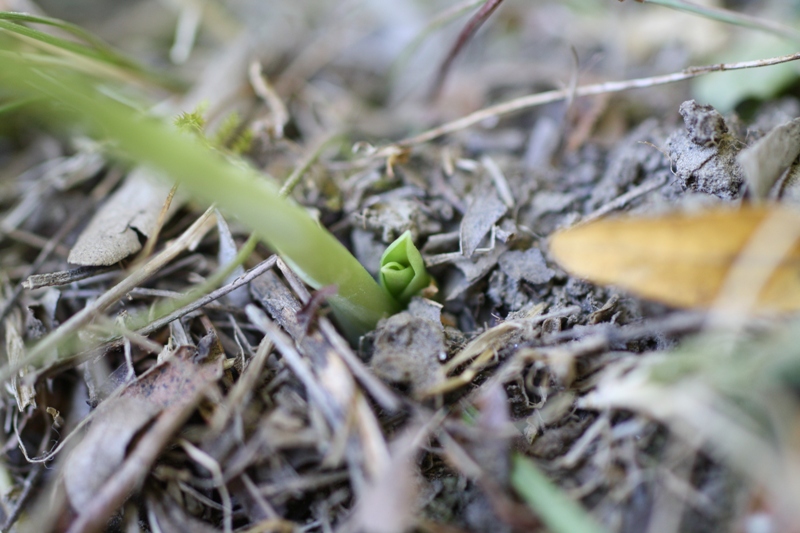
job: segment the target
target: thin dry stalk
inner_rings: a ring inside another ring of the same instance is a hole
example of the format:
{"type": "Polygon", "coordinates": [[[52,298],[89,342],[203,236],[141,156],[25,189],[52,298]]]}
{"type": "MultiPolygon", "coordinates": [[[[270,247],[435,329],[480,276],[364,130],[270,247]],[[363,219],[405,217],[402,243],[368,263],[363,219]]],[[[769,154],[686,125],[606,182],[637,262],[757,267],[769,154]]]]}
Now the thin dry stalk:
{"type": "MultiPolygon", "coordinates": [[[[27,270],[27,274],[22,277],[27,278],[36,273],[59,245],[63,239],[76,225],[80,221],[81,217],[74,213],[61,227],[57,233],[50,239],[46,243],[34,261],[27,270]]],[[[4,319],[6,315],[19,297],[25,285],[21,284],[15,287],[11,295],[2,302],[2,307],[0,307],[0,320],[4,319]]]]}
{"type": "Polygon", "coordinates": [[[158,241],[158,238],[163,227],[167,219],[167,215],[178,187],[176,182],[171,188],[163,204],[154,227],[141,252],[137,261],[143,261],[151,255],[158,241]]]}
{"type": "Polygon", "coordinates": [[[81,328],[90,322],[93,318],[107,309],[125,295],[129,291],[146,280],[184,251],[195,238],[197,232],[214,212],[213,205],[186,230],[183,234],[160,253],[101,296],[97,300],[74,315],[61,326],[31,349],[27,356],[12,364],[10,363],[0,370],[0,381],[6,381],[27,365],[36,364],[67,340],[81,328]]]}
{"type": "Polygon", "coordinates": [[[577,87],[574,91],[570,88],[543,92],[518,98],[480,110],[461,118],[376,150],[372,156],[388,157],[396,153],[398,149],[405,148],[428,142],[442,136],[462,130],[486,120],[568,98],[571,94],[577,97],[590,96],[658,86],[686,80],[710,73],[764,67],[799,60],[800,52],[766,59],[733,63],[724,63],[686,68],[682,71],[671,74],[613,82],[608,82],[577,87]]]}
{"type": "MultiPolygon", "coordinates": [[[[166,326],[170,323],[209,304],[227,294],[247,284],[274,266],[277,256],[274,255],[260,263],[230,283],[214,291],[187,304],[135,331],[137,335],[146,336],[166,326]]],[[[118,338],[104,344],[100,347],[87,350],[73,356],[65,358],[47,368],[43,369],[35,375],[33,379],[38,379],[44,376],[52,375],[56,372],[75,365],[98,356],[110,350],[122,346],[122,339],[118,338]]]]}
{"type": "Polygon", "coordinates": [[[179,443],[186,452],[188,456],[211,473],[213,478],[214,486],[218,491],[222,500],[224,533],[232,533],[232,503],[230,495],[225,483],[219,463],[206,453],[189,442],[185,439],[180,439],[179,443]]]}

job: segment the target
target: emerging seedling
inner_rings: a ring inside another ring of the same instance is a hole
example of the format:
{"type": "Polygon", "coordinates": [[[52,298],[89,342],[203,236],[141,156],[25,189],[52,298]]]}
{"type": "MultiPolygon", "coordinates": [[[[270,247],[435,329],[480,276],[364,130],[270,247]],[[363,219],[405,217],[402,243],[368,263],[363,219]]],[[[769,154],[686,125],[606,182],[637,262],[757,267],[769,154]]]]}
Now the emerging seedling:
{"type": "Polygon", "coordinates": [[[383,254],[380,263],[379,280],[382,287],[401,305],[406,305],[412,297],[430,284],[431,278],[425,268],[423,258],[413,242],[410,231],[406,231],[387,248],[383,254]]]}

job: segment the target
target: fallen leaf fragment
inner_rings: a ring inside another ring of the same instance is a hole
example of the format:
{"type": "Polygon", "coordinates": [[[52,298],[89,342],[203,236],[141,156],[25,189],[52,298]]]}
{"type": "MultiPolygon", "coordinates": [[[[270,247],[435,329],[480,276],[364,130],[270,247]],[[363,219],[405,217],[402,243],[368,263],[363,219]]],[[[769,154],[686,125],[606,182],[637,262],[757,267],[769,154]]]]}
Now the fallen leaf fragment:
{"type": "Polygon", "coordinates": [[[741,151],[738,156],[739,162],[743,169],[750,191],[757,200],[766,198],[771,188],[779,179],[786,169],[790,167],[800,153],[800,119],[795,119],[775,128],[751,146],[741,151]]]}
{"type": "Polygon", "coordinates": [[[558,263],[570,273],[600,284],[613,284],[645,297],[671,305],[686,307],[708,307],[721,296],[727,296],[726,303],[731,302],[730,293],[756,293],[753,309],[761,311],[790,311],[800,309],[800,244],[796,239],[800,226],[800,213],[774,207],[747,207],[737,210],[719,208],[692,214],[678,213],[652,218],[638,218],[630,217],[602,220],[558,232],[550,240],[550,251],[558,263]],[[766,233],[759,230],[768,219],[780,216],[777,232],[766,233]],[[732,267],[748,275],[735,277],[737,285],[732,287],[728,280],[732,267]],[[779,243],[789,237],[793,243],[787,252],[779,243]]]}
{"type": "MultiPolygon", "coordinates": [[[[156,225],[158,217],[170,190],[170,185],[153,179],[151,171],[140,167],[130,174],[123,185],[110,197],[94,216],[72,249],[68,258],[69,263],[78,265],[103,266],[112,265],[141,250],[142,246],[139,234],[149,237],[156,225]]],[[[167,219],[180,207],[182,201],[172,201],[167,219]]]]}
{"type": "MultiPolygon", "coordinates": [[[[216,381],[222,375],[221,358],[207,359],[196,365],[191,359],[197,353],[193,348],[181,347],[176,354],[167,361],[154,367],[127,386],[120,395],[101,403],[90,428],[83,439],[74,449],[65,465],[64,478],[68,498],[75,511],[82,512],[96,500],[106,484],[119,472],[122,464],[135,446],[136,438],[146,431],[152,420],[171,410],[178,410],[197,400],[198,393],[216,381]]],[[[141,465],[141,476],[148,472],[147,465],[141,465]]]]}
{"type": "Polygon", "coordinates": [[[503,202],[493,186],[485,185],[469,206],[462,220],[460,230],[460,238],[463,257],[472,257],[485,237],[508,210],[508,206],[503,202]]]}

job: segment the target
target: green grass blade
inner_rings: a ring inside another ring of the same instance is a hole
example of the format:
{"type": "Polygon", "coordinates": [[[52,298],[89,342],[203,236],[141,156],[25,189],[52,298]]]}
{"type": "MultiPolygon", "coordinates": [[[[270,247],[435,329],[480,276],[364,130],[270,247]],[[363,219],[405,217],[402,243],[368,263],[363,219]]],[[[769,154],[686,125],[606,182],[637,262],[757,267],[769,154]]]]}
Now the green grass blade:
{"type": "Polygon", "coordinates": [[[58,28],[71,34],[86,42],[99,51],[103,51],[111,55],[117,55],[112,49],[101,40],[89,32],[78,26],[61,20],[49,17],[31,15],[26,13],[12,12],[0,12],[0,20],[15,22],[29,23],[46,25],[58,28]]]}
{"type": "Polygon", "coordinates": [[[30,97],[28,98],[18,98],[8,102],[0,103],[0,115],[10,112],[27,105],[35,102],[40,99],[36,97],[30,97]]]}
{"type": "MultiPolygon", "coordinates": [[[[108,61],[108,56],[104,56],[100,51],[82,44],[57,37],[32,28],[19,24],[0,19],[0,29],[23,36],[60,49],[94,59],[99,60],[108,61]]],[[[115,65],[124,64],[124,62],[114,62],[115,65]]]]}
{"type": "Polygon", "coordinates": [[[766,32],[800,43],[800,32],[794,28],[777,22],[763,19],[721,8],[701,5],[685,0],[643,0],[643,3],[659,5],[680,11],[696,14],[712,20],[766,32]]]}
{"type": "Polygon", "coordinates": [[[120,153],[136,162],[157,168],[172,179],[179,181],[199,200],[209,203],[216,202],[222,209],[247,225],[284,257],[313,288],[335,285],[338,291],[329,301],[340,324],[351,339],[373,328],[379,319],[398,310],[398,306],[339,241],[310,217],[303,208],[280,197],[276,186],[240,162],[234,162],[210,151],[197,140],[156,119],[143,117],[128,107],[100,93],[86,77],[55,69],[34,68],[9,56],[0,56],[0,85],[20,96],[38,96],[55,105],[35,106],[40,116],[58,124],[82,123],[93,135],[112,141],[120,153]]]}
{"type": "Polygon", "coordinates": [[[149,80],[170,88],[180,88],[181,84],[174,78],[153,72],[145,67],[119,53],[88,32],[74,25],[55,19],[44,17],[38,17],[20,13],[0,12],[0,30],[29,39],[33,40],[53,48],[88,58],[138,75],[149,80]],[[22,22],[43,24],[55,27],[68,32],[86,42],[85,44],[58,37],[21,24],[22,22]]]}
{"type": "Polygon", "coordinates": [[[515,454],[512,459],[511,484],[516,491],[525,501],[542,521],[549,530],[555,533],[606,533],[605,529],[592,519],[582,506],[569,498],[540,471],[531,460],[519,454],[515,454]]]}

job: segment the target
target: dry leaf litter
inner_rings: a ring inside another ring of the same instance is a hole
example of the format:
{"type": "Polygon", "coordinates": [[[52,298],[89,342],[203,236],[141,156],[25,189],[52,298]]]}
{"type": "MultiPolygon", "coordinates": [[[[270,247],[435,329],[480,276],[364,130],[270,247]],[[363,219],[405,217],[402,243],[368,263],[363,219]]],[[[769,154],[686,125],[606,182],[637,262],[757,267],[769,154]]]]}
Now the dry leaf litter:
{"type": "MultiPolygon", "coordinates": [[[[367,2],[352,11],[349,4],[306,0],[299,2],[233,2],[218,23],[211,19],[185,64],[172,67],[196,85],[173,109],[193,110],[202,99],[218,117],[236,109],[257,135],[248,156],[266,176],[286,177],[330,134],[347,134],[320,152],[292,193],[374,273],[383,247],[409,229],[439,287],[434,299],[415,298],[407,310],[384,320],[354,348],[347,343],[296,275],[262,245],[211,299],[181,305],[172,320],[130,326],[130,317],[153,316],[157,303],[182,299],[232,257],[248,236],[229,214],[209,213],[178,198],[157,227],[168,188],[102,157],[98,146],[83,138],[52,137],[22,123],[4,127],[0,145],[2,320],[7,362],[20,361],[28,347],[89,308],[76,343],[60,346],[10,377],[2,402],[4,455],[0,472],[0,523],[4,531],[189,531],[382,532],[533,531],[543,526],[509,486],[511,452],[529,456],[565,494],[581,503],[609,532],[745,530],[753,513],[789,513],[771,508],[753,477],[724,461],[706,441],[681,425],[680,408],[667,412],[613,394],[615,383],[634,391],[636,374],[705,324],[703,311],[682,311],[568,275],[551,258],[547,239],[556,229],[625,211],[648,215],[740,203],[743,196],[798,201],[797,99],[767,101],[747,122],[690,99],[688,84],[557,103],[468,129],[417,147],[396,161],[369,157],[369,145],[351,155],[356,140],[381,144],[499,100],[547,89],[575,75],[568,44],[575,45],[581,83],[681,70],[697,49],[707,53],[720,45],[700,39],[630,47],[637,30],[665,12],[645,14],[636,3],[603,7],[609,12],[590,16],[557,3],[506,5],[456,63],[438,101],[426,104],[424,93],[457,28],[434,32],[396,73],[389,70],[413,34],[449,3],[367,2]],[[175,253],[104,305],[95,305],[122,278],[152,234],[159,235],[154,258],[172,245],[175,253]],[[247,70],[257,57],[277,100],[262,95],[247,70]],[[231,36],[248,32],[260,45],[245,49],[231,36]],[[635,68],[622,68],[621,49],[634,50],[635,68]],[[764,176],[757,170],[780,158],[764,176]]],[[[153,44],[170,36],[178,14],[145,0],[109,13],[64,13],[52,2],[40,3],[55,16],[72,16],[115,43],[163,68],[170,52],[153,44]]],[[[762,335],[773,326],[767,322],[754,325],[762,335]]],[[[680,24],[709,24],[688,16],[680,24]]],[[[658,402],[678,401],[665,392],[658,402]]]]}

